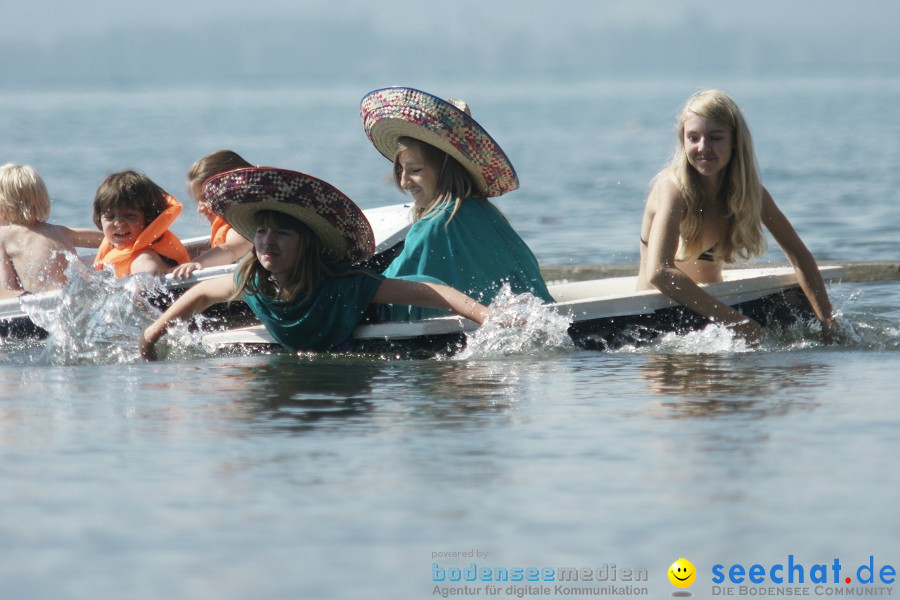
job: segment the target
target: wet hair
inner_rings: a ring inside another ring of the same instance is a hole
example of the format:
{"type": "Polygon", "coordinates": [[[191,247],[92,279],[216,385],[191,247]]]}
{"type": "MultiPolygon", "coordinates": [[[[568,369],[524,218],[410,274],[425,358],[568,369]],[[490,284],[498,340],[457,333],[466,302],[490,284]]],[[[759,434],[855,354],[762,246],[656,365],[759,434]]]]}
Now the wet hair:
{"type": "Polygon", "coordinates": [[[50,199],[44,182],[34,168],[13,163],[8,163],[0,167],[0,224],[32,225],[47,221],[50,213],[50,199]]]}
{"type": "Polygon", "coordinates": [[[477,186],[471,174],[455,159],[445,152],[429,144],[410,137],[400,137],[398,142],[393,171],[395,183],[400,190],[405,192],[401,185],[402,168],[400,162],[401,153],[414,147],[419,149],[425,162],[437,175],[437,181],[435,197],[425,206],[414,206],[414,219],[418,220],[442,205],[444,211],[452,206],[451,220],[456,213],[464,199],[471,198],[487,201],[483,198],[478,198],[477,186]]]}
{"type": "Polygon", "coordinates": [[[167,207],[167,192],[142,173],[134,170],[125,170],[107,176],[97,189],[93,206],[93,220],[96,226],[102,229],[101,222],[101,216],[108,211],[115,209],[133,209],[141,212],[147,224],[155,220],[167,207]]]}
{"type": "Polygon", "coordinates": [[[212,153],[195,161],[188,171],[187,177],[189,194],[197,201],[203,201],[201,188],[203,183],[209,178],[215,175],[240,168],[249,168],[255,166],[248,162],[235,152],[231,150],[223,149],[212,153]]]}
{"type": "Polygon", "coordinates": [[[685,122],[695,115],[710,119],[731,132],[733,145],[732,155],[726,168],[722,189],[728,216],[725,239],[715,248],[715,256],[727,262],[734,262],[736,256],[745,259],[763,254],[767,248],[762,229],[761,215],[763,190],[750,131],[742,112],[732,98],[720,90],[711,89],[695,93],[686,102],[677,121],[678,144],[669,172],[687,204],[687,209],[681,223],[681,240],[676,260],[685,260],[698,256],[706,249],[700,247],[701,240],[703,196],[700,175],[689,163],[684,144],[685,122]]]}

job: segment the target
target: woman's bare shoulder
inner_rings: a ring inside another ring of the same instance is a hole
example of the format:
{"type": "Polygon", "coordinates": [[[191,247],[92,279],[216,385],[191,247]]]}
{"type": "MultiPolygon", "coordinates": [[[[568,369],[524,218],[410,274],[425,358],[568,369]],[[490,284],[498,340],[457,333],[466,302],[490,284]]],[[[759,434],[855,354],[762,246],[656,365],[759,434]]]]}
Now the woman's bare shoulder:
{"type": "Polygon", "coordinates": [[[680,188],[676,180],[668,169],[659,173],[653,180],[648,196],[647,207],[654,212],[661,210],[684,209],[684,197],[680,188]]]}

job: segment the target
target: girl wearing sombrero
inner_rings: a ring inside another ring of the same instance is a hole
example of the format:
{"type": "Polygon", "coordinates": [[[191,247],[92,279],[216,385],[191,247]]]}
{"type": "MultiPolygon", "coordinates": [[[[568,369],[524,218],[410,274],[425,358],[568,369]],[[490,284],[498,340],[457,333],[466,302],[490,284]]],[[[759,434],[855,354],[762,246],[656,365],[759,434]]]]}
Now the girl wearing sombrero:
{"type": "Polygon", "coordinates": [[[453,312],[481,324],[491,310],[454,289],[431,282],[395,280],[351,265],[371,257],[374,251],[374,234],[364,214],[350,199],[328,183],[302,173],[280,169],[259,167],[235,170],[211,177],[203,186],[203,194],[213,209],[255,246],[239,263],[233,277],[229,275],[200,282],[182,295],[161,317],[143,332],[140,342],[141,356],[152,360],[156,357],[155,345],[172,321],[188,318],[214,304],[242,298],[277,342],[292,350],[321,351],[341,348],[348,341],[354,328],[362,321],[371,302],[419,305],[453,312]]]}
{"type": "MultiPolygon", "coordinates": [[[[535,256],[505,218],[487,199],[518,188],[518,178],[507,156],[489,134],[472,118],[467,105],[459,100],[447,101],[411,88],[393,87],[372,91],[363,98],[360,111],[366,134],[379,152],[394,163],[394,181],[400,189],[411,194],[414,200],[413,217],[415,221],[406,238],[404,249],[383,273],[389,277],[432,276],[486,304],[491,301],[504,282],[508,282],[514,293],[530,292],[547,302],[552,302],[535,256]]],[[[395,305],[383,308],[382,319],[407,321],[437,314],[426,309],[395,305]]]]}

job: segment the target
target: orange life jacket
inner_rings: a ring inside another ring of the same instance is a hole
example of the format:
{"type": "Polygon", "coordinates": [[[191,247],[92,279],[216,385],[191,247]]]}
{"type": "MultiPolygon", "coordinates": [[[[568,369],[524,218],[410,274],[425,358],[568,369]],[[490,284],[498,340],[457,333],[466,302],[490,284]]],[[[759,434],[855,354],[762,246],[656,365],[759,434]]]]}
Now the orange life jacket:
{"type": "Polygon", "coordinates": [[[210,248],[214,248],[224,244],[228,233],[233,229],[221,216],[216,216],[211,225],[210,248]]]}
{"type": "Polygon", "coordinates": [[[168,229],[180,214],[183,206],[172,196],[166,196],[167,208],[139,234],[133,245],[128,248],[115,249],[106,238],[101,244],[94,262],[95,269],[101,270],[107,265],[113,265],[117,277],[122,277],[130,274],[132,262],[141,253],[146,250],[151,250],[163,257],[171,259],[180,264],[187,262],[190,258],[187,250],[181,241],[172,233],[168,229]]]}

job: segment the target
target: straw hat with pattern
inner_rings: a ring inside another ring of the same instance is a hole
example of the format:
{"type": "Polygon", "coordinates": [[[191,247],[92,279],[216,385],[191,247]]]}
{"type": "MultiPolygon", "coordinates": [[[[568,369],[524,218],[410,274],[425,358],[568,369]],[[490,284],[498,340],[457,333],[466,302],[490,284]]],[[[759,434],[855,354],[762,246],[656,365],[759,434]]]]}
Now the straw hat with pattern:
{"type": "Polygon", "coordinates": [[[472,175],[479,193],[487,197],[495,197],[516,189],[519,185],[516,173],[506,154],[487,132],[470,116],[467,105],[459,100],[448,101],[412,88],[391,87],[372,91],[362,99],[360,112],[366,133],[378,151],[390,160],[394,161],[399,137],[410,137],[432,145],[453,157],[472,175]]]}
{"type": "Polygon", "coordinates": [[[370,224],[363,212],[344,194],[328,183],[300,172],[268,167],[255,167],[235,170],[213,176],[203,183],[203,193],[215,213],[219,215],[244,237],[252,241],[255,234],[254,218],[257,212],[266,210],[284,213],[304,223],[319,237],[330,259],[336,262],[351,264],[370,258],[375,250],[374,235],[370,224]]]}

